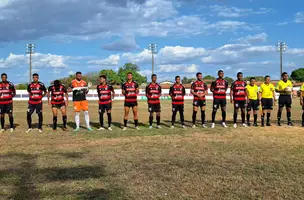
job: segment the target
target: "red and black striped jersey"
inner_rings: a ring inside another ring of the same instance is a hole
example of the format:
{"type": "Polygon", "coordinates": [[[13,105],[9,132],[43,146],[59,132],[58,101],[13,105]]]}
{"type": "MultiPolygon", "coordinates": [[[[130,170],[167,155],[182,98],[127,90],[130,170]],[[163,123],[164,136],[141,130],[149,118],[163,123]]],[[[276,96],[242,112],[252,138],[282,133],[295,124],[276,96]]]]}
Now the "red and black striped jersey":
{"type": "Polygon", "coordinates": [[[29,102],[27,103],[32,104],[38,104],[42,103],[43,93],[46,92],[47,92],[45,85],[43,83],[39,82],[36,83],[32,82],[32,83],[28,85],[28,89],[27,90],[29,94],[29,102]]]}
{"type": "Polygon", "coordinates": [[[50,91],[51,97],[51,104],[61,104],[65,103],[65,99],[64,98],[66,93],[67,95],[67,90],[65,86],[61,84],[61,85],[58,86],[60,87],[56,87],[53,85],[49,86],[48,91],[49,93],[50,91]]]}
{"type": "Polygon", "coordinates": [[[211,83],[211,91],[213,91],[213,98],[216,99],[226,99],[226,92],[228,88],[228,82],[226,80],[222,79],[218,79],[220,78],[217,79],[211,83]]]}
{"type": "Polygon", "coordinates": [[[242,101],[246,100],[246,85],[247,85],[245,81],[240,81],[236,80],[238,81],[234,81],[231,86],[231,89],[233,93],[233,99],[238,101],[242,101]]]}
{"type": "Polygon", "coordinates": [[[124,91],[125,101],[126,102],[130,103],[134,103],[137,102],[137,90],[139,86],[138,85],[135,81],[130,82],[130,84],[128,81],[122,84],[122,90],[124,91]]]}
{"type": "Polygon", "coordinates": [[[97,86],[97,91],[99,98],[99,104],[103,105],[110,104],[112,101],[112,93],[114,90],[114,89],[111,85],[107,84],[103,85],[104,84],[101,84],[97,86]]]}
{"type": "Polygon", "coordinates": [[[148,99],[148,103],[151,104],[160,104],[160,98],[162,90],[160,85],[157,83],[150,83],[150,84],[146,86],[146,95],[148,99]]]}
{"type": "MultiPolygon", "coordinates": [[[[206,90],[207,92],[208,90],[207,84],[202,81],[196,81],[192,83],[191,88],[193,91],[194,92],[200,94],[205,94],[206,90]]],[[[199,96],[194,95],[194,99],[195,101],[200,100],[206,100],[206,97],[204,96],[201,98],[197,97],[199,96]]]]}
{"type": "Polygon", "coordinates": [[[16,92],[13,83],[9,82],[0,82],[0,104],[9,104],[13,102],[13,98],[16,92]]]}
{"type": "Polygon", "coordinates": [[[172,98],[172,104],[175,105],[183,105],[184,103],[184,98],[186,91],[185,92],[185,87],[181,84],[175,84],[177,83],[174,84],[170,87],[169,94],[172,98]]]}

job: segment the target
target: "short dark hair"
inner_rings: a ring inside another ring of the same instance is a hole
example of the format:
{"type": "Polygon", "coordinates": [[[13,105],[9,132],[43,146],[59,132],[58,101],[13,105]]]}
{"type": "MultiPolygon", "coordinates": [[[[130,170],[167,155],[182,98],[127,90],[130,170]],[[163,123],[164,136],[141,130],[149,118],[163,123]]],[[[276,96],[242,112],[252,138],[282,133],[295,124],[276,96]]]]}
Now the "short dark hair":
{"type": "Polygon", "coordinates": [[[54,82],[54,86],[59,87],[60,83],[60,80],[55,80],[54,82]]]}
{"type": "Polygon", "coordinates": [[[197,72],[196,75],[197,78],[200,74],[201,75],[203,74],[201,72],[197,72]]]}
{"type": "Polygon", "coordinates": [[[175,79],[176,81],[179,77],[180,79],[180,76],[176,76],[175,79]]]}
{"type": "Polygon", "coordinates": [[[218,73],[219,75],[219,73],[223,73],[224,71],[223,70],[219,70],[218,73]]]}
{"type": "Polygon", "coordinates": [[[76,75],[81,74],[82,74],[82,73],[78,71],[77,73],[76,71],[76,75]]]}
{"type": "Polygon", "coordinates": [[[35,76],[39,77],[40,76],[36,73],[35,72],[32,76],[34,77],[35,76]]]}
{"type": "Polygon", "coordinates": [[[251,77],[250,80],[251,81],[257,79],[255,77],[251,77]]]}
{"type": "Polygon", "coordinates": [[[2,78],[2,76],[6,76],[7,78],[7,74],[6,73],[2,73],[1,76],[2,78]]]}
{"type": "Polygon", "coordinates": [[[151,77],[151,78],[156,77],[158,76],[156,74],[152,74],[151,77]]]}
{"type": "Polygon", "coordinates": [[[237,74],[237,78],[239,75],[243,75],[243,73],[242,72],[238,72],[237,74]]]}
{"type": "Polygon", "coordinates": [[[271,76],[267,75],[263,78],[266,80],[267,78],[271,78],[269,77],[271,76]]]}
{"type": "Polygon", "coordinates": [[[288,73],[287,72],[283,72],[281,76],[282,78],[284,75],[288,75],[288,73]]]}
{"type": "Polygon", "coordinates": [[[131,74],[132,75],[133,75],[132,72],[128,72],[127,75],[131,74]]]}
{"type": "Polygon", "coordinates": [[[102,74],[101,76],[100,74],[100,78],[102,78],[107,79],[106,75],[102,74]]]}

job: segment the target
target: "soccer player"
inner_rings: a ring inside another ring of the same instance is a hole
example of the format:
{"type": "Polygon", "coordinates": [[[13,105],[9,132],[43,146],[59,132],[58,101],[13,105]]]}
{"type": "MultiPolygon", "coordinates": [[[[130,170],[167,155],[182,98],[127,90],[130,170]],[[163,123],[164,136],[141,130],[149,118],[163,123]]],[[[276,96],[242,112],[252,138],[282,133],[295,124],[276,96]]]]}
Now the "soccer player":
{"type": "Polygon", "coordinates": [[[66,123],[67,125],[67,120],[66,107],[67,107],[69,103],[67,89],[59,80],[55,80],[53,84],[48,89],[47,97],[49,106],[52,108],[53,118],[53,130],[57,130],[57,120],[58,110],[60,110],[62,114],[63,128],[64,132],[65,131],[67,130],[66,123]]]}
{"type": "Polygon", "coordinates": [[[234,128],[237,128],[237,117],[239,109],[241,109],[242,126],[244,127],[248,127],[247,126],[245,123],[245,112],[247,95],[246,88],[247,83],[243,80],[243,76],[242,72],[238,72],[237,75],[237,80],[232,83],[230,93],[230,102],[234,104],[234,117],[233,115],[234,123],[234,128]]]}
{"type": "Polygon", "coordinates": [[[6,130],[4,129],[5,119],[5,114],[8,114],[10,123],[10,132],[12,132],[14,131],[14,127],[13,108],[13,98],[16,94],[16,91],[14,86],[12,82],[7,81],[7,74],[4,73],[0,75],[2,80],[0,83],[0,104],[1,124],[1,128],[0,133],[2,133],[6,130]]]}
{"type": "Polygon", "coordinates": [[[191,88],[191,93],[194,97],[193,104],[193,112],[192,121],[193,125],[192,128],[195,128],[196,126],[196,116],[198,111],[198,107],[202,108],[201,109],[201,117],[203,129],[208,127],[205,124],[205,118],[206,100],[206,96],[208,93],[208,89],[207,84],[203,82],[203,78],[202,73],[198,72],[196,75],[197,79],[196,81],[192,83],[191,88]]]}
{"type": "Polygon", "coordinates": [[[257,113],[259,109],[260,104],[258,103],[260,102],[258,99],[259,90],[257,85],[256,84],[256,79],[253,77],[251,77],[250,80],[250,84],[246,86],[247,98],[247,125],[250,126],[250,116],[251,110],[253,110],[254,120],[253,126],[257,127],[257,113]]]}
{"type": "Polygon", "coordinates": [[[219,106],[221,106],[222,116],[222,126],[226,128],[227,128],[226,121],[226,103],[227,105],[226,98],[226,94],[228,87],[228,83],[225,79],[224,81],[224,72],[221,70],[219,70],[218,73],[218,78],[214,81],[212,83],[210,89],[213,94],[213,104],[212,119],[212,123],[211,128],[215,128],[215,121],[216,113],[219,108],[219,106]]]}
{"type": "Polygon", "coordinates": [[[36,73],[35,72],[32,76],[33,78],[33,82],[30,83],[27,90],[29,94],[28,109],[27,114],[28,130],[25,132],[28,133],[32,131],[32,119],[31,117],[34,112],[35,110],[38,116],[39,125],[38,126],[38,130],[41,134],[42,130],[43,116],[43,105],[42,98],[47,94],[47,90],[45,86],[42,82],[39,81],[39,75],[36,73]]]}
{"type": "Polygon", "coordinates": [[[111,85],[107,84],[107,79],[106,75],[100,75],[100,83],[97,87],[97,91],[99,98],[99,112],[100,128],[97,130],[104,130],[104,121],[103,116],[105,112],[107,112],[108,122],[108,130],[111,131],[112,131],[111,125],[112,121],[112,117],[111,113],[112,107],[112,100],[114,99],[115,93],[114,89],[111,85]]]}
{"type": "Polygon", "coordinates": [[[171,127],[173,130],[174,126],[177,112],[179,112],[180,116],[181,124],[182,124],[182,128],[185,128],[184,121],[184,100],[185,92],[186,94],[185,88],[181,83],[180,76],[176,76],[175,79],[176,82],[170,87],[169,94],[171,96],[172,100],[172,125],[171,127]]]}
{"type": "Polygon", "coordinates": [[[89,91],[89,89],[87,88],[83,88],[87,86],[87,84],[82,78],[82,74],[81,72],[77,72],[76,75],[76,79],[72,80],[71,82],[69,91],[73,91],[73,103],[75,114],[75,119],[76,127],[74,131],[76,132],[79,131],[80,127],[80,112],[81,110],[84,112],[86,125],[88,131],[92,131],[92,129],[90,125],[90,122],[88,108],[88,102],[86,99],[86,95],[89,91]]]}
{"type": "Polygon", "coordinates": [[[262,105],[262,109],[263,113],[261,116],[261,126],[264,127],[265,115],[267,112],[267,117],[266,126],[271,126],[270,121],[271,112],[273,109],[274,102],[276,102],[276,98],[274,85],[271,83],[271,79],[269,75],[266,75],[265,77],[265,81],[260,87],[259,95],[260,105],[262,105]]]}
{"type": "Polygon", "coordinates": [[[122,93],[125,97],[124,106],[124,125],[123,130],[126,130],[127,128],[128,117],[130,109],[131,108],[132,108],[134,121],[135,127],[138,131],[139,130],[138,123],[138,107],[137,96],[139,92],[139,88],[138,84],[134,81],[133,80],[133,75],[130,71],[127,75],[127,80],[122,86],[122,93]]]}
{"type": "Polygon", "coordinates": [[[157,81],[157,77],[155,73],[151,76],[152,82],[148,85],[146,87],[146,96],[148,99],[148,110],[150,114],[149,117],[149,123],[150,127],[148,128],[152,129],[153,119],[153,113],[156,113],[157,124],[157,128],[161,129],[160,122],[160,115],[161,111],[160,98],[162,90],[160,85],[155,81],[157,81]]]}
{"type": "Polygon", "coordinates": [[[287,78],[289,77],[287,73],[285,72],[283,72],[281,77],[283,78],[277,83],[276,90],[280,95],[279,96],[279,107],[277,116],[278,122],[278,126],[281,126],[281,115],[284,107],[286,107],[287,114],[288,126],[292,126],[293,125],[291,121],[291,114],[292,96],[293,87],[292,82],[287,78]]]}
{"type": "Polygon", "coordinates": [[[304,100],[304,83],[303,83],[300,90],[300,104],[302,107],[302,127],[304,127],[304,102],[303,104],[304,100]]]}

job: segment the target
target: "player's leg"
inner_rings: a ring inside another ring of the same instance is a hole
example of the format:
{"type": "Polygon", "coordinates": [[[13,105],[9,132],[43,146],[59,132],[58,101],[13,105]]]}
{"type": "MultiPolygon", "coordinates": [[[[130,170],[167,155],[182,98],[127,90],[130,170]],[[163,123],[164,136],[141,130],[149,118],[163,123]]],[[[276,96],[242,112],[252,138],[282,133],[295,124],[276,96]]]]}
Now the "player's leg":
{"type": "Polygon", "coordinates": [[[124,110],[124,130],[127,126],[128,118],[130,109],[131,108],[125,105],[124,110]]]}
{"type": "Polygon", "coordinates": [[[73,103],[75,115],[75,121],[76,127],[74,131],[79,131],[80,127],[80,112],[81,108],[80,103],[79,101],[74,101],[73,103]]]}
{"type": "Polygon", "coordinates": [[[198,109],[197,102],[198,101],[194,101],[193,107],[193,111],[192,120],[193,128],[195,128],[196,124],[196,117],[198,109]]]}
{"type": "Polygon", "coordinates": [[[138,131],[139,130],[138,123],[138,109],[137,102],[133,107],[132,109],[133,113],[133,116],[135,127],[138,131]]]}
{"type": "Polygon", "coordinates": [[[41,104],[37,104],[36,107],[36,113],[38,116],[38,128],[39,132],[42,132],[43,118],[43,103],[39,103],[41,104]]]}
{"type": "Polygon", "coordinates": [[[246,110],[246,106],[244,105],[246,105],[245,101],[242,101],[240,104],[241,112],[242,124],[244,127],[248,127],[247,126],[245,123],[246,110]]]}
{"type": "Polygon", "coordinates": [[[30,132],[32,129],[32,115],[35,110],[35,109],[34,105],[30,104],[28,104],[27,116],[28,130],[25,132],[30,132]]]}
{"type": "Polygon", "coordinates": [[[12,133],[14,128],[14,124],[13,109],[13,105],[11,102],[8,106],[8,113],[10,125],[10,129],[12,133]]]}
{"type": "Polygon", "coordinates": [[[88,108],[88,101],[86,100],[84,101],[79,102],[81,103],[81,107],[84,113],[86,125],[88,130],[91,131],[92,131],[90,124],[90,120],[88,108]]]}
{"type": "Polygon", "coordinates": [[[171,128],[174,128],[174,126],[176,118],[177,111],[178,109],[176,105],[172,105],[172,118],[171,122],[172,126],[171,128]]]}
{"type": "Polygon", "coordinates": [[[109,104],[108,104],[106,109],[107,111],[108,126],[108,130],[110,130],[111,132],[112,128],[111,129],[112,121],[112,116],[111,112],[112,108],[112,103],[111,103],[109,104]]]}
{"type": "Polygon", "coordinates": [[[104,105],[99,104],[99,118],[100,126],[99,130],[104,130],[104,117],[105,109],[104,105]]]}
{"type": "Polygon", "coordinates": [[[180,118],[182,127],[185,128],[184,119],[184,105],[180,105],[179,108],[180,118]]]}
{"type": "Polygon", "coordinates": [[[236,101],[234,103],[234,116],[233,114],[234,128],[238,127],[237,126],[237,119],[239,107],[239,103],[236,101]]]}
{"type": "Polygon", "coordinates": [[[253,126],[257,126],[257,119],[258,113],[257,115],[259,108],[259,101],[257,100],[256,99],[253,110],[254,120],[253,126]]]}
{"type": "Polygon", "coordinates": [[[150,127],[148,128],[152,128],[153,120],[154,106],[152,104],[148,104],[149,118],[149,125],[150,127]]]}
{"type": "Polygon", "coordinates": [[[269,99],[268,101],[267,112],[267,121],[266,125],[269,126],[271,126],[270,122],[271,112],[273,108],[273,99],[269,99]]]}
{"type": "Polygon", "coordinates": [[[267,104],[266,99],[262,98],[261,101],[262,107],[261,122],[261,126],[264,127],[265,123],[264,125],[265,119],[265,114],[267,113],[267,109],[266,104],[267,104]]]}
{"type": "Polygon", "coordinates": [[[291,110],[292,100],[290,96],[289,95],[286,99],[286,109],[287,115],[288,125],[291,126],[293,125],[291,121],[291,110]]]}
{"type": "Polygon", "coordinates": [[[67,129],[66,124],[67,126],[67,115],[66,111],[67,113],[66,105],[62,105],[60,109],[60,110],[62,114],[63,128],[63,130],[66,130],[67,129]]]}
{"type": "Polygon", "coordinates": [[[3,104],[1,105],[0,106],[0,115],[1,121],[0,119],[1,123],[1,132],[0,130],[1,133],[4,132],[5,117],[6,110],[6,106],[3,104]]]}
{"type": "Polygon", "coordinates": [[[205,120],[206,114],[205,116],[206,105],[206,101],[204,101],[206,100],[202,101],[201,106],[201,119],[203,128],[207,128],[205,124],[205,120]]]}
{"type": "Polygon", "coordinates": [[[304,127],[304,104],[302,107],[302,127],[304,127]]]}
{"type": "Polygon", "coordinates": [[[281,126],[281,117],[284,106],[285,102],[284,104],[284,100],[283,96],[280,96],[279,99],[279,106],[277,116],[277,120],[278,126],[281,126]]]}
{"type": "Polygon", "coordinates": [[[158,104],[156,105],[155,105],[156,119],[157,123],[157,127],[160,128],[162,127],[160,127],[161,115],[161,106],[162,105],[158,104]]]}
{"type": "Polygon", "coordinates": [[[57,120],[58,116],[57,118],[58,114],[58,107],[54,106],[52,107],[53,119],[53,130],[57,130],[57,120]]]}
{"type": "Polygon", "coordinates": [[[250,116],[252,108],[252,103],[250,99],[249,102],[247,106],[247,125],[250,126],[250,116]]]}
{"type": "Polygon", "coordinates": [[[215,126],[215,120],[217,111],[219,107],[219,100],[217,99],[213,99],[213,103],[212,118],[212,124],[211,128],[214,128],[215,126]]]}
{"type": "Polygon", "coordinates": [[[226,121],[226,114],[227,116],[226,110],[226,106],[227,102],[226,99],[222,99],[224,100],[221,100],[220,106],[221,104],[222,118],[222,123],[223,127],[227,128],[226,121]]]}

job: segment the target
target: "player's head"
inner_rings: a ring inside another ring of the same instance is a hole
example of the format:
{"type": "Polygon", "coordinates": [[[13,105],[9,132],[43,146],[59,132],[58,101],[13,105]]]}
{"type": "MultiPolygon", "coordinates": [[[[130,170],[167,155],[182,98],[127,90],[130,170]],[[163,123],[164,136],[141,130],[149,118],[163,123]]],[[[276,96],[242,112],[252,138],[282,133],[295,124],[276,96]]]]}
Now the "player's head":
{"type": "Polygon", "coordinates": [[[1,76],[2,82],[6,82],[7,80],[7,74],[6,73],[2,73],[1,76]]]}
{"type": "Polygon", "coordinates": [[[132,72],[128,72],[127,75],[127,80],[132,80],[133,79],[133,75],[132,72]]]}
{"type": "Polygon", "coordinates": [[[201,72],[197,72],[196,74],[197,80],[202,81],[203,77],[201,72]]]}
{"type": "Polygon", "coordinates": [[[255,77],[251,77],[250,80],[250,85],[255,85],[256,84],[256,80],[255,77]]]}
{"type": "Polygon", "coordinates": [[[54,82],[54,86],[55,88],[59,88],[61,83],[60,82],[59,80],[55,80],[54,82]]]}
{"type": "Polygon", "coordinates": [[[154,84],[157,80],[157,75],[156,74],[152,74],[151,79],[153,83],[154,81],[154,84]]]}
{"type": "Polygon", "coordinates": [[[33,79],[34,82],[38,82],[39,78],[39,75],[36,73],[35,73],[32,75],[33,79]]]}
{"type": "Polygon", "coordinates": [[[100,75],[100,82],[101,84],[105,84],[107,80],[107,79],[106,75],[100,75]]]}
{"type": "Polygon", "coordinates": [[[265,79],[265,83],[269,84],[271,79],[269,75],[266,75],[264,79],[265,79]]]}
{"type": "Polygon", "coordinates": [[[243,73],[242,72],[238,72],[237,75],[237,79],[239,80],[243,80],[243,73]]]}
{"type": "Polygon", "coordinates": [[[281,76],[282,78],[282,80],[287,81],[289,76],[288,77],[288,73],[287,72],[283,72],[281,76]]]}
{"type": "Polygon", "coordinates": [[[181,83],[180,76],[176,76],[175,79],[176,83],[179,84],[181,83]]]}
{"type": "Polygon", "coordinates": [[[81,80],[82,78],[82,73],[80,72],[76,72],[76,78],[77,80],[81,80]]]}
{"type": "Polygon", "coordinates": [[[224,74],[223,70],[219,70],[218,73],[218,77],[220,78],[224,78],[224,74]]]}

